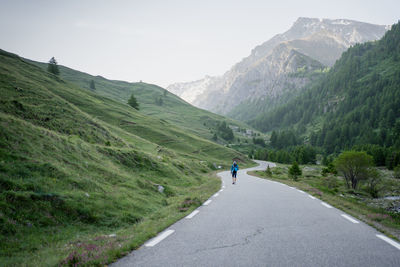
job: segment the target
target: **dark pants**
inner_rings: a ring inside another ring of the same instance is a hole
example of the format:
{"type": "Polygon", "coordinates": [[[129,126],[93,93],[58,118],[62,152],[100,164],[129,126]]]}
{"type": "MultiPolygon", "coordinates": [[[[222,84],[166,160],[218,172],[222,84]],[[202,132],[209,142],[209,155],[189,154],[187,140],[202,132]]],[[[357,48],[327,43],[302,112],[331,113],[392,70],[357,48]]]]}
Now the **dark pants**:
{"type": "Polygon", "coordinates": [[[235,177],[235,179],[237,175],[237,171],[233,171],[232,173],[232,177],[235,177]]]}

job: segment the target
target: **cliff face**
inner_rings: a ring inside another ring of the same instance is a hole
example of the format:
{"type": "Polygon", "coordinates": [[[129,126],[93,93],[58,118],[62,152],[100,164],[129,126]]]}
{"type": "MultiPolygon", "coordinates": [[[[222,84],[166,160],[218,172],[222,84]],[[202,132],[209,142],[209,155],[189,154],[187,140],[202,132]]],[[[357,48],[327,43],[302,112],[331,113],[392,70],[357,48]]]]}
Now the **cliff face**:
{"type": "Polygon", "coordinates": [[[352,45],[381,38],[388,29],[387,26],[376,25],[343,19],[333,20],[325,19],[299,18],[287,32],[279,34],[252,50],[251,54],[235,65],[221,77],[207,77],[196,82],[171,84],[167,89],[196,106],[222,114],[226,114],[231,111],[242,102],[255,100],[261,98],[278,98],[283,94],[293,92],[303,87],[312,80],[313,75],[295,75],[316,72],[333,65],[340,56],[342,52],[352,45]]]}

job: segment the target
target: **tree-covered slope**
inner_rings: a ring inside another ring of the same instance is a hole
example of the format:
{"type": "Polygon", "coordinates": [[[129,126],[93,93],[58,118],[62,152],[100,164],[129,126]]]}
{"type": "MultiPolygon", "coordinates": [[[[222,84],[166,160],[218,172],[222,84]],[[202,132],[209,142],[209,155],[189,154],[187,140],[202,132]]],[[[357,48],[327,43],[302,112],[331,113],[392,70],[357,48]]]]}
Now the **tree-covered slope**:
{"type": "Polygon", "coordinates": [[[196,136],[173,124],[141,113],[127,105],[81,88],[41,69],[10,53],[0,50],[0,232],[0,266],[55,266],[65,259],[71,264],[77,259],[79,263],[104,264],[119,254],[128,251],[170,224],[198,205],[219,188],[219,181],[207,175],[216,165],[228,166],[233,158],[241,158],[246,164],[246,159],[239,153],[196,136]],[[158,191],[160,185],[165,189],[162,193],[158,191]],[[93,251],[85,250],[95,247],[93,251]]]}
{"type": "MultiPolygon", "coordinates": [[[[59,66],[61,78],[74,84],[85,90],[91,90],[95,93],[115,100],[125,104],[133,93],[138,100],[141,113],[156,117],[179,126],[183,129],[207,139],[211,139],[218,124],[225,121],[229,124],[244,128],[249,127],[243,123],[218,115],[202,109],[196,108],[175,95],[170,93],[166,90],[156,85],[139,82],[133,83],[115,80],[109,80],[99,76],[94,76],[63,66],[59,66]],[[89,88],[92,80],[95,86],[95,90],[89,88]]],[[[28,61],[44,69],[47,69],[47,64],[32,61],[28,61]]]]}
{"type": "Polygon", "coordinates": [[[269,131],[282,129],[295,128],[299,134],[305,134],[306,138],[312,145],[321,146],[329,153],[338,152],[342,149],[354,147],[354,145],[373,144],[386,147],[400,148],[400,24],[394,24],[381,40],[356,45],[347,50],[337,62],[327,75],[295,99],[290,101],[285,105],[279,107],[270,112],[262,114],[250,123],[255,127],[264,131],[269,131]]]}

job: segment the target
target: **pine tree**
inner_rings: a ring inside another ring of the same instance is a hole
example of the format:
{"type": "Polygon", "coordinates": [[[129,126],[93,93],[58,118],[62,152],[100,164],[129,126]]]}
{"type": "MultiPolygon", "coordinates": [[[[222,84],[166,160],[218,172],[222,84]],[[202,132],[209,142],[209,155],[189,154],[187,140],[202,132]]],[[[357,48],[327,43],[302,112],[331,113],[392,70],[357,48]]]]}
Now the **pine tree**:
{"type": "Polygon", "coordinates": [[[90,89],[95,90],[96,90],[95,84],[94,80],[91,80],[90,83],[90,89]]]}
{"type": "Polygon", "coordinates": [[[128,99],[128,104],[137,110],[139,110],[139,105],[133,93],[132,94],[129,100],[128,99]]]}
{"type": "Polygon", "coordinates": [[[302,175],[302,172],[300,168],[299,167],[298,163],[295,161],[289,169],[289,176],[296,181],[299,178],[297,177],[302,175]]]}
{"type": "Polygon", "coordinates": [[[49,61],[48,66],[48,70],[47,68],[48,72],[49,72],[55,75],[59,75],[60,73],[57,63],[56,59],[53,56],[49,61]]]}

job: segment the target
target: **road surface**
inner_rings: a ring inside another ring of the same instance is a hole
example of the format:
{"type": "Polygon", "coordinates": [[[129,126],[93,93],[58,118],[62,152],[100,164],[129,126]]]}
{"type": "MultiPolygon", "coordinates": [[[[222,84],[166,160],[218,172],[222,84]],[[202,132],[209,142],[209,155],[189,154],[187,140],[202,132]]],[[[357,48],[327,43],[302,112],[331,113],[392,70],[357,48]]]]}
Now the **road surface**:
{"type": "Polygon", "coordinates": [[[188,216],[172,225],[156,237],[150,240],[137,250],[113,264],[114,267],[129,266],[322,266],[400,266],[400,245],[387,238],[371,227],[303,192],[280,183],[254,177],[246,174],[248,170],[265,169],[268,163],[273,167],[273,163],[257,161],[261,166],[239,171],[237,184],[233,185],[228,171],[219,174],[223,182],[221,190],[188,216]]]}

